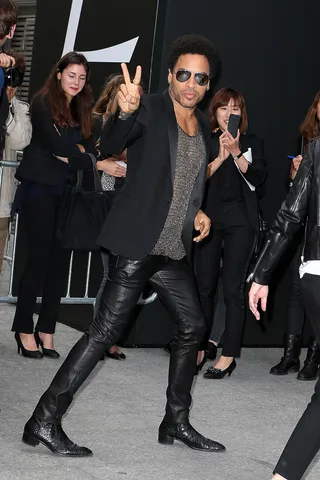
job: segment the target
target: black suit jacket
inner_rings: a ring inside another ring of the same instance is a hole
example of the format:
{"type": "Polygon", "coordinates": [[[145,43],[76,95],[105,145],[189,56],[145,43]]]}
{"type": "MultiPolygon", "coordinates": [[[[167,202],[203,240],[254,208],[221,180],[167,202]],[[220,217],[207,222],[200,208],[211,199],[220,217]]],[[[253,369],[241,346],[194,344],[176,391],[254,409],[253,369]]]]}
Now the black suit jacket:
{"type": "MultiPolygon", "coordinates": [[[[258,201],[263,195],[263,187],[265,183],[267,174],[266,169],[266,163],[264,155],[264,148],[263,141],[257,135],[248,133],[249,134],[241,134],[240,139],[240,147],[242,152],[246,152],[251,147],[253,160],[252,164],[248,166],[247,172],[243,174],[243,178],[239,172],[239,180],[247,214],[250,223],[254,230],[258,230],[259,226],[258,218],[259,208],[258,201]],[[251,191],[244,178],[251,184],[256,187],[256,191],[251,191]]],[[[203,207],[204,212],[210,217],[214,225],[215,213],[216,208],[219,208],[220,204],[216,204],[214,200],[215,196],[215,189],[219,188],[217,185],[217,177],[214,173],[207,183],[203,207]]],[[[219,150],[219,138],[221,131],[212,134],[211,141],[211,150],[212,156],[211,160],[213,160],[218,156],[219,150]]],[[[233,162],[231,155],[229,160],[233,162]]]]}
{"type": "MultiPolygon", "coordinates": [[[[101,150],[120,154],[127,147],[128,167],[126,180],[124,186],[115,199],[111,210],[102,229],[98,242],[101,246],[127,258],[135,260],[141,259],[151,252],[159,237],[166,220],[172,199],[178,139],[178,129],[172,101],[168,91],[161,94],[147,95],[142,95],[140,109],[127,120],[120,120],[117,115],[111,117],[104,127],[101,138],[101,150]]],[[[208,119],[198,108],[196,114],[206,144],[207,156],[199,173],[192,192],[183,229],[182,238],[189,260],[191,255],[193,228],[194,219],[201,205],[203,197],[210,146],[210,127],[208,119]]]]}
{"type": "Polygon", "coordinates": [[[56,128],[52,114],[48,98],[37,95],[34,99],[31,106],[31,119],[33,131],[30,145],[24,151],[23,159],[16,173],[16,177],[19,181],[28,180],[47,185],[59,185],[65,182],[69,175],[69,167],[72,169],[92,169],[92,162],[89,156],[82,153],[77,146],[77,144],[82,144],[88,153],[95,153],[94,143],[90,140],[85,140],[81,132],[79,127],[56,128]],[[69,165],[56,158],[54,155],[69,158],[69,165]]]}

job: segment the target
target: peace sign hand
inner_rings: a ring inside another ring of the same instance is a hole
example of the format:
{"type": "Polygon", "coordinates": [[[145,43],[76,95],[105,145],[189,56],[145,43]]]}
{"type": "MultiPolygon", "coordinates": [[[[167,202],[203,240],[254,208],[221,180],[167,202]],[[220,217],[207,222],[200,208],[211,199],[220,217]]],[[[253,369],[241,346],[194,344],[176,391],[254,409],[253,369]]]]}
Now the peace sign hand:
{"type": "Polygon", "coordinates": [[[141,80],[141,75],[142,71],[141,66],[137,66],[135,76],[132,82],[131,81],[128,69],[125,63],[122,63],[121,66],[124,78],[125,83],[120,85],[120,89],[118,93],[118,102],[120,110],[125,113],[132,113],[136,111],[139,107],[140,103],[140,91],[139,87],[141,80]]]}

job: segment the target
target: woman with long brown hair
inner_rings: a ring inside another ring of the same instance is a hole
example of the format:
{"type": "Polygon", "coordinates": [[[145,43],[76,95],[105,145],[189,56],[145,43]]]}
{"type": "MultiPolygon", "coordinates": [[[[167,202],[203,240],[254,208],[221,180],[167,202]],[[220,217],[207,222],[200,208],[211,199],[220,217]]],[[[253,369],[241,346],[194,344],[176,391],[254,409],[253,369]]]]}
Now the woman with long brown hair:
{"type": "Polygon", "coordinates": [[[90,68],[84,56],[75,52],[69,52],[57,63],[43,87],[34,97],[31,107],[31,117],[33,132],[31,143],[26,149],[20,166],[15,177],[21,182],[15,198],[14,209],[18,211],[25,230],[29,248],[27,262],[20,281],[17,305],[12,329],[15,333],[18,350],[26,357],[39,359],[44,355],[51,358],[60,357],[53,346],[53,336],[64,286],[61,280],[67,271],[70,252],[63,249],[56,237],[56,224],[58,212],[65,190],[72,179],[72,169],[87,169],[92,167],[91,159],[85,152],[95,153],[95,149],[92,140],[92,107],[93,103],[90,68]],[[42,291],[42,301],[38,322],[34,330],[33,313],[37,297],[42,291]],[[40,344],[42,353],[38,348],[40,344]]]}
{"type": "MultiPolygon", "coordinates": [[[[286,331],[284,338],[284,352],[280,362],[271,368],[270,373],[274,375],[286,375],[290,372],[299,372],[296,379],[305,381],[317,379],[320,368],[320,351],[319,342],[316,340],[313,331],[309,342],[306,359],[303,367],[300,371],[300,353],[302,341],[302,333],[304,326],[306,317],[306,313],[302,295],[299,271],[299,265],[300,267],[305,233],[303,225],[296,234],[292,243],[289,249],[289,255],[290,261],[289,266],[290,282],[286,331]]],[[[312,103],[300,128],[300,132],[302,136],[301,154],[292,159],[290,171],[290,184],[292,184],[300,166],[310,141],[320,135],[320,90],[316,95],[312,103]]]]}
{"type": "MultiPolygon", "coordinates": [[[[108,77],[100,96],[93,109],[93,114],[95,126],[95,130],[99,132],[98,135],[97,148],[99,151],[100,134],[105,123],[112,114],[115,114],[118,108],[118,102],[117,95],[121,85],[124,81],[123,75],[119,74],[113,74],[108,77]]],[[[124,152],[119,155],[110,155],[110,152],[100,152],[99,159],[97,162],[97,168],[103,172],[101,178],[103,189],[108,190],[120,189],[122,187],[126,173],[126,168],[123,162],[126,162],[126,153],[124,152]]]]}
{"type": "MultiPolygon", "coordinates": [[[[100,96],[93,109],[94,127],[95,131],[98,132],[97,149],[100,153],[97,162],[97,166],[98,170],[102,171],[101,182],[104,190],[115,190],[117,191],[121,189],[125,180],[126,172],[126,151],[116,155],[109,152],[100,152],[100,134],[105,124],[109,117],[117,112],[118,108],[118,94],[120,87],[124,82],[124,78],[122,74],[112,74],[107,79],[100,96]]],[[[109,258],[105,250],[102,258],[104,270],[104,278],[97,296],[95,304],[95,309],[98,307],[105,284],[107,279],[109,258]]],[[[109,348],[106,352],[107,356],[116,360],[126,360],[126,355],[115,345],[109,348]]],[[[142,85],[141,89],[143,93],[142,85]]]]}
{"type": "Polygon", "coordinates": [[[256,191],[265,181],[266,173],[262,141],[255,135],[247,133],[248,118],[245,100],[241,92],[231,88],[222,88],[214,95],[209,108],[209,116],[212,131],[211,146],[213,160],[208,167],[208,178],[203,209],[212,221],[210,235],[203,245],[196,245],[195,258],[195,269],[200,299],[206,316],[209,336],[213,320],[214,298],[216,292],[219,275],[221,254],[223,248],[223,286],[226,311],[222,354],[215,366],[209,368],[203,377],[211,379],[221,379],[227,374],[231,374],[236,367],[235,358],[240,356],[245,314],[244,286],[246,273],[253,248],[258,227],[258,207],[256,191]],[[228,130],[228,124],[231,113],[240,116],[239,129],[235,139],[228,130]]]}

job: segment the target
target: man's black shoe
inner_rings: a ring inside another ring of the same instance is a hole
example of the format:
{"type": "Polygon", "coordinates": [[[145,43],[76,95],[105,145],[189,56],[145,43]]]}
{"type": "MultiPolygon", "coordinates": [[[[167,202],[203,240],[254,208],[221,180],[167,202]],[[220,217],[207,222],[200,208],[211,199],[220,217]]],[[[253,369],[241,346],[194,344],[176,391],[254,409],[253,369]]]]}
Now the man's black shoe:
{"type": "Polygon", "coordinates": [[[189,422],[184,423],[170,424],[163,420],[159,428],[159,434],[158,439],[159,443],[167,445],[172,445],[174,442],[174,440],[179,440],[187,446],[193,449],[201,451],[214,452],[225,451],[226,449],[223,445],[217,442],[212,440],[205,437],[199,433],[193,428],[189,422]]]}
{"type": "Polygon", "coordinates": [[[90,456],[92,455],[92,451],[85,447],[81,447],[72,442],[67,436],[60,425],[52,423],[36,418],[32,416],[26,424],[23,435],[22,441],[27,444],[34,447],[40,443],[44,445],[55,454],[66,456],[79,457],[90,456]]]}

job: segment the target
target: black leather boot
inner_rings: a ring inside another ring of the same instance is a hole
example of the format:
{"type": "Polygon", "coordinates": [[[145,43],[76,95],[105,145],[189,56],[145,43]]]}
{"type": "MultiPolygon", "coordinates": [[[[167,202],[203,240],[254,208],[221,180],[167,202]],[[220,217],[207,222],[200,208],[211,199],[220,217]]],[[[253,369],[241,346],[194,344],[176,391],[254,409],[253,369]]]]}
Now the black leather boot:
{"type": "Polygon", "coordinates": [[[175,423],[170,424],[163,420],[159,428],[159,434],[158,439],[159,443],[167,445],[172,445],[176,439],[189,447],[193,449],[202,451],[213,452],[226,451],[225,447],[221,444],[217,442],[207,438],[202,435],[195,430],[188,421],[183,423],[173,424],[175,423]]]}
{"type": "Polygon", "coordinates": [[[25,427],[23,439],[26,443],[36,445],[36,442],[41,442],[53,452],[62,455],[68,455],[86,456],[90,454],[88,449],[74,445],[63,431],[61,425],[61,420],[73,399],[75,393],[95,367],[106,347],[104,343],[95,340],[87,334],[84,334],[71,350],[67,358],[58,371],[47,391],[44,393],[34,411],[33,415],[25,427]]]}
{"type": "Polygon", "coordinates": [[[27,444],[34,447],[40,443],[44,445],[54,453],[60,455],[73,457],[78,456],[83,457],[92,455],[92,451],[85,447],[81,447],[72,442],[67,436],[60,425],[50,423],[32,416],[25,426],[22,441],[27,444]]]}
{"type": "Polygon", "coordinates": [[[275,366],[271,368],[270,373],[274,375],[286,375],[291,371],[298,372],[300,368],[300,360],[299,360],[301,341],[301,335],[295,335],[289,334],[285,336],[285,344],[284,355],[279,363],[275,366]]]}
{"type": "Polygon", "coordinates": [[[194,378],[194,371],[196,364],[200,341],[203,336],[203,331],[200,329],[181,328],[179,338],[174,340],[171,352],[169,370],[169,382],[167,390],[167,395],[166,414],[159,428],[158,442],[163,444],[172,445],[174,440],[178,440],[193,449],[212,452],[225,450],[225,447],[219,443],[206,438],[196,431],[189,423],[189,411],[191,403],[191,389],[194,378]]]}
{"type": "Polygon", "coordinates": [[[307,352],[307,356],[303,367],[299,373],[297,377],[298,380],[315,380],[318,376],[320,365],[320,348],[319,344],[316,340],[312,340],[307,352]]]}

